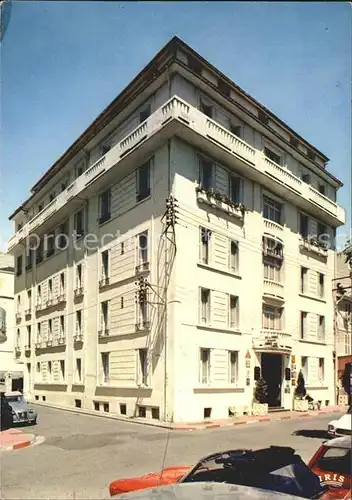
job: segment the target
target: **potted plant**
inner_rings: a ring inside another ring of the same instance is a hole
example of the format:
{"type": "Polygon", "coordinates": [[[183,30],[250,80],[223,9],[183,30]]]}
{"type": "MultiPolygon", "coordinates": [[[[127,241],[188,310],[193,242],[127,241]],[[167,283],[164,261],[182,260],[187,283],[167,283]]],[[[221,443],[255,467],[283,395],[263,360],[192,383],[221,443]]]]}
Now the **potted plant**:
{"type": "Polygon", "coordinates": [[[294,411],[308,411],[309,407],[309,402],[307,398],[306,400],[307,392],[305,387],[305,383],[304,376],[301,370],[300,369],[297,380],[297,385],[295,389],[294,396],[294,411]]]}
{"type": "Polygon", "coordinates": [[[256,382],[254,393],[254,398],[252,410],[252,414],[257,416],[260,415],[268,415],[268,406],[267,402],[268,394],[266,382],[261,376],[256,382]]]}

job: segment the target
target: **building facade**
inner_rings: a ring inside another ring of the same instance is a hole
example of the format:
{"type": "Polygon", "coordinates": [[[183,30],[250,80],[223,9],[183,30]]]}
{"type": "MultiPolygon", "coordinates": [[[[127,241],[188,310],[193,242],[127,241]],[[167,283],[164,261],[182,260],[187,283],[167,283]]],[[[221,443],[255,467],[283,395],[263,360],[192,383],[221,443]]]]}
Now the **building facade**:
{"type": "Polygon", "coordinates": [[[335,398],[333,352],[333,304],[331,290],[335,261],[334,230],[345,223],[345,213],[335,200],[341,183],[326,170],[327,158],[185,44],[174,37],[32,188],[30,198],[12,214],[16,232],[9,242],[9,250],[16,258],[15,294],[17,298],[22,360],[25,366],[25,390],[28,397],[49,403],[170,421],[192,421],[251,412],[255,379],[261,374],[269,385],[269,406],[291,408],[296,377],[302,368],[309,393],[324,404],[333,404],[335,398]]]}
{"type": "Polygon", "coordinates": [[[11,255],[0,253],[0,390],[7,391],[14,389],[22,389],[23,373],[22,366],[15,357],[20,354],[16,350],[16,340],[17,330],[15,324],[14,287],[14,260],[11,255]]]}

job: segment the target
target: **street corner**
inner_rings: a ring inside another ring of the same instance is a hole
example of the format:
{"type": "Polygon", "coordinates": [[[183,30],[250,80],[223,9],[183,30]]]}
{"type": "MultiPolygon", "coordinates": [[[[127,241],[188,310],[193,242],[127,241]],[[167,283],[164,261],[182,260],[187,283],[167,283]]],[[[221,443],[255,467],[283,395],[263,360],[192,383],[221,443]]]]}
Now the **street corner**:
{"type": "Polygon", "coordinates": [[[44,441],[44,437],[40,436],[37,436],[33,434],[25,433],[22,430],[14,428],[13,428],[0,432],[0,452],[7,451],[12,451],[22,449],[36,444],[40,444],[44,441]]]}

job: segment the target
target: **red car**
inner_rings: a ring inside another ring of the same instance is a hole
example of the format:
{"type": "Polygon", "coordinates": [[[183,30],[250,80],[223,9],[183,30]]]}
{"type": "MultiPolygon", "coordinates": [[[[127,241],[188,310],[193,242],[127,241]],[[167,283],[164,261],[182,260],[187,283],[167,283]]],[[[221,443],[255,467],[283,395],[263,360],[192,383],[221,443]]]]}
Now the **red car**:
{"type": "Polygon", "coordinates": [[[331,498],[351,498],[352,480],[352,454],[351,450],[352,444],[351,436],[337,438],[323,442],[317,451],[311,459],[308,466],[319,478],[322,485],[328,486],[331,492],[331,498]]]}

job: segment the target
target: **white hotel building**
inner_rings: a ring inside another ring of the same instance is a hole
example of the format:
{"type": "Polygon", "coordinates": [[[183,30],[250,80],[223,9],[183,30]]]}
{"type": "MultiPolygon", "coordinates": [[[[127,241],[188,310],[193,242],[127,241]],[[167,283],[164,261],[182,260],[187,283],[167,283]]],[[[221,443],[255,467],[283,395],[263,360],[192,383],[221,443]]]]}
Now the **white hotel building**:
{"type": "Polygon", "coordinates": [[[329,159],[179,39],[173,38],[35,184],[28,199],[11,216],[16,230],[8,245],[16,263],[15,294],[18,347],[25,370],[25,394],[30,398],[50,404],[170,421],[194,421],[250,412],[255,379],[260,373],[269,385],[269,407],[292,408],[295,379],[300,368],[305,372],[307,391],[324,405],[335,404],[332,283],[335,253],[333,245],[327,249],[317,243],[317,235],[326,234],[333,243],[336,228],[345,223],[345,213],[335,200],[341,184],[325,167],[329,159]],[[25,249],[30,234],[40,235],[77,234],[75,243],[64,249],[65,237],[30,252],[25,249]],[[171,193],[177,200],[177,224],[167,223],[166,199],[171,193]],[[140,276],[146,278],[146,304],[135,303],[140,276]]]}

